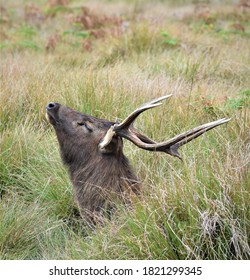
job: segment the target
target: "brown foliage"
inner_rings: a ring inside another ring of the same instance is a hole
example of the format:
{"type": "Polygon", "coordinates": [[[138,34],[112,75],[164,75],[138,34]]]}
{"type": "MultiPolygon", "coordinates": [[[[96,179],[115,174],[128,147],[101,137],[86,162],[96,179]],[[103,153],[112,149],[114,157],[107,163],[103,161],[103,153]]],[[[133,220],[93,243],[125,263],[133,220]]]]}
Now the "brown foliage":
{"type": "Polygon", "coordinates": [[[52,7],[62,6],[66,6],[69,2],[69,0],[48,0],[48,3],[49,7],[54,8],[52,7]]]}
{"type": "Polygon", "coordinates": [[[80,14],[76,16],[70,15],[67,16],[67,20],[72,23],[76,23],[84,30],[89,30],[90,38],[84,40],[83,44],[83,49],[87,51],[92,51],[93,47],[93,39],[104,39],[109,36],[116,37],[120,36],[124,30],[123,22],[121,18],[116,16],[110,16],[103,14],[97,13],[91,10],[87,6],[82,6],[80,14]]]}
{"type": "Polygon", "coordinates": [[[205,23],[209,24],[211,21],[211,17],[212,13],[211,12],[211,7],[210,9],[209,5],[203,3],[201,4],[197,4],[195,7],[194,11],[194,15],[196,19],[202,19],[205,23]]]}
{"type": "Polygon", "coordinates": [[[235,30],[243,32],[245,32],[245,28],[242,24],[238,23],[236,23],[232,25],[232,29],[235,30]]]}
{"type": "Polygon", "coordinates": [[[92,11],[87,7],[83,6],[82,9],[81,14],[77,16],[74,20],[74,22],[82,24],[83,28],[88,30],[97,29],[110,26],[120,26],[122,22],[122,21],[119,17],[113,16],[109,16],[101,14],[98,14],[92,11]]]}
{"type": "Polygon", "coordinates": [[[46,18],[45,14],[42,11],[39,7],[34,4],[30,3],[25,6],[24,13],[24,18],[26,22],[32,25],[38,25],[43,22],[46,18]]]}
{"type": "Polygon", "coordinates": [[[241,12],[245,14],[250,14],[250,0],[240,0],[238,4],[237,5],[237,6],[240,11],[241,12]]]}
{"type": "Polygon", "coordinates": [[[9,13],[8,12],[6,8],[2,6],[0,6],[0,15],[1,23],[9,23],[10,19],[9,13]]]}
{"type": "Polygon", "coordinates": [[[54,50],[61,38],[59,34],[57,33],[54,34],[49,37],[49,38],[45,47],[47,52],[48,51],[54,50]]]}
{"type": "Polygon", "coordinates": [[[240,0],[238,4],[239,7],[243,7],[247,9],[247,8],[250,9],[250,0],[240,0]]]}
{"type": "Polygon", "coordinates": [[[93,43],[91,39],[89,38],[84,40],[82,45],[84,50],[88,51],[88,52],[92,51],[93,47],[93,43]]]}

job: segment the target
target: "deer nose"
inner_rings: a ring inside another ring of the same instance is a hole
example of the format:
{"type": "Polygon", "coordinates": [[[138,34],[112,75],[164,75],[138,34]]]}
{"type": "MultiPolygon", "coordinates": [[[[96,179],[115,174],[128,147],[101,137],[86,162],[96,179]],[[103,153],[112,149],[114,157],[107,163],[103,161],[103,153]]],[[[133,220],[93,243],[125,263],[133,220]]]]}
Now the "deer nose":
{"type": "Polygon", "coordinates": [[[60,105],[59,104],[54,102],[52,102],[48,103],[48,105],[46,107],[47,110],[51,110],[56,108],[60,105]]]}

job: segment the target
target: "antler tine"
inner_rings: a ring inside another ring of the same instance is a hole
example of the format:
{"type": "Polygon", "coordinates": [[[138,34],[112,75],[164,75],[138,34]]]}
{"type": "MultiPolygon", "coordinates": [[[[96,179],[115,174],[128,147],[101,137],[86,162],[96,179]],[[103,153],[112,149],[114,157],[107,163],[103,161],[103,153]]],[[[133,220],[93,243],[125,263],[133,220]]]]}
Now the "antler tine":
{"type": "MultiPolygon", "coordinates": [[[[175,137],[171,139],[175,142],[174,145],[178,145],[178,147],[179,147],[187,143],[196,138],[207,131],[208,131],[231,120],[231,118],[229,119],[224,118],[202,125],[197,127],[186,132],[176,136],[177,137],[175,137]]],[[[171,141],[170,139],[169,141],[171,141]]]]}
{"type": "Polygon", "coordinates": [[[142,105],[130,114],[125,120],[118,124],[115,124],[109,128],[109,129],[102,140],[99,145],[99,147],[101,151],[105,151],[105,149],[107,146],[111,141],[114,135],[123,130],[128,130],[129,127],[140,114],[146,110],[159,106],[163,103],[160,102],[172,96],[172,94],[170,94],[155,99],[142,105]]]}
{"type": "Polygon", "coordinates": [[[171,96],[171,94],[153,100],[143,105],[130,114],[124,121],[119,124],[115,124],[110,127],[103,139],[99,145],[101,151],[105,152],[108,145],[111,141],[114,136],[119,136],[125,138],[133,143],[140,148],[147,150],[152,151],[164,152],[176,157],[181,158],[178,151],[178,148],[205,133],[205,132],[230,121],[230,119],[223,118],[197,127],[180,134],[166,141],[158,143],[138,131],[134,128],[130,127],[134,120],[144,111],[158,106],[162,104],[161,101],[171,96]]]}
{"type": "Polygon", "coordinates": [[[187,143],[196,138],[207,131],[227,122],[231,120],[224,118],[216,121],[205,124],[197,127],[186,132],[180,134],[164,142],[158,143],[152,140],[146,136],[142,134],[137,131],[129,131],[123,130],[119,132],[119,135],[129,140],[133,143],[140,148],[147,150],[152,151],[164,152],[177,157],[181,159],[178,150],[179,147],[187,143]]]}
{"type": "Polygon", "coordinates": [[[155,99],[142,105],[134,111],[123,121],[119,124],[116,124],[114,127],[114,131],[117,131],[121,129],[124,129],[130,126],[139,115],[143,112],[149,109],[162,105],[161,101],[162,101],[172,96],[172,94],[169,94],[155,99]]]}

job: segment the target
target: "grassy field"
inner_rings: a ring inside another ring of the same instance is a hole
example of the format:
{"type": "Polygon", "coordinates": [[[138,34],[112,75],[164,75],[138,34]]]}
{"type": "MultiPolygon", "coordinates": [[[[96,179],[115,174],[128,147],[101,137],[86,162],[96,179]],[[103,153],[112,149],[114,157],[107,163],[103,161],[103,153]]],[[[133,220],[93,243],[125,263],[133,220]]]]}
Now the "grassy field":
{"type": "Polygon", "coordinates": [[[250,8],[230,3],[194,5],[191,1],[64,1],[44,1],[9,0],[1,3],[0,32],[1,65],[0,118],[0,259],[250,259],[250,180],[249,163],[250,131],[250,47],[250,8]],[[198,125],[224,117],[233,118],[229,123],[209,132],[181,149],[183,162],[167,155],[142,151],[126,141],[124,150],[139,176],[144,182],[143,196],[129,209],[120,204],[114,218],[92,232],[78,216],[72,196],[72,187],[66,171],[61,162],[55,133],[45,118],[45,107],[48,102],[55,101],[88,114],[111,120],[122,119],[139,105],[167,93],[173,93],[173,97],[156,110],[144,113],[136,122],[136,126],[155,140],[164,140],[198,125]]]}

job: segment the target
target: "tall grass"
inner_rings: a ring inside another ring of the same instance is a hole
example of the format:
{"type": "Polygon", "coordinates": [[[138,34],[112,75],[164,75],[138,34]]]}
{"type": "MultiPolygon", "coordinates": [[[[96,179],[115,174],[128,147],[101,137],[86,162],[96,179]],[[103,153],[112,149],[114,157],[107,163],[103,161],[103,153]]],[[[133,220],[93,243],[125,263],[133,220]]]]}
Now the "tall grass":
{"type": "Polygon", "coordinates": [[[82,26],[72,24],[64,18],[80,15],[81,11],[74,0],[64,9],[53,10],[54,16],[50,16],[47,9],[52,9],[41,0],[37,4],[37,10],[44,18],[23,17],[25,6],[21,1],[9,1],[3,8],[5,17],[1,21],[3,28],[1,39],[0,146],[0,259],[250,259],[250,239],[249,110],[249,36],[249,26],[242,15],[238,15],[234,6],[221,7],[212,6],[215,12],[213,26],[208,26],[204,21],[197,31],[196,18],[173,17],[173,13],[186,11],[183,7],[170,7],[165,1],[153,5],[146,1],[137,6],[133,1],[115,2],[91,2],[86,4],[92,9],[97,7],[108,14],[110,10],[127,23],[124,31],[118,37],[109,33],[103,38],[90,37],[92,50],[84,48],[87,38],[64,36],[66,30],[84,31],[82,26]],[[118,204],[114,219],[93,230],[89,229],[79,215],[73,200],[72,189],[66,170],[61,163],[57,142],[54,132],[45,119],[45,105],[51,101],[56,101],[88,114],[111,120],[121,119],[139,105],[153,98],[170,92],[174,94],[173,98],[162,105],[159,109],[144,113],[136,123],[137,127],[156,140],[166,139],[200,124],[224,117],[233,117],[228,124],[211,131],[181,149],[183,162],[165,155],[143,151],[126,142],[124,149],[139,176],[144,182],[143,196],[135,200],[130,209],[118,204]],[[219,34],[216,30],[216,25],[222,20],[227,29],[237,20],[245,29],[244,34],[236,33],[219,34]],[[47,41],[55,32],[62,36],[51,49],[46,48],[47,41]],[[166,31],[169,39],[176,38],[175,44],[166,42],[166,31]],[[36,44],[38,48],[23,44],[23,40],[36,44]]]}

